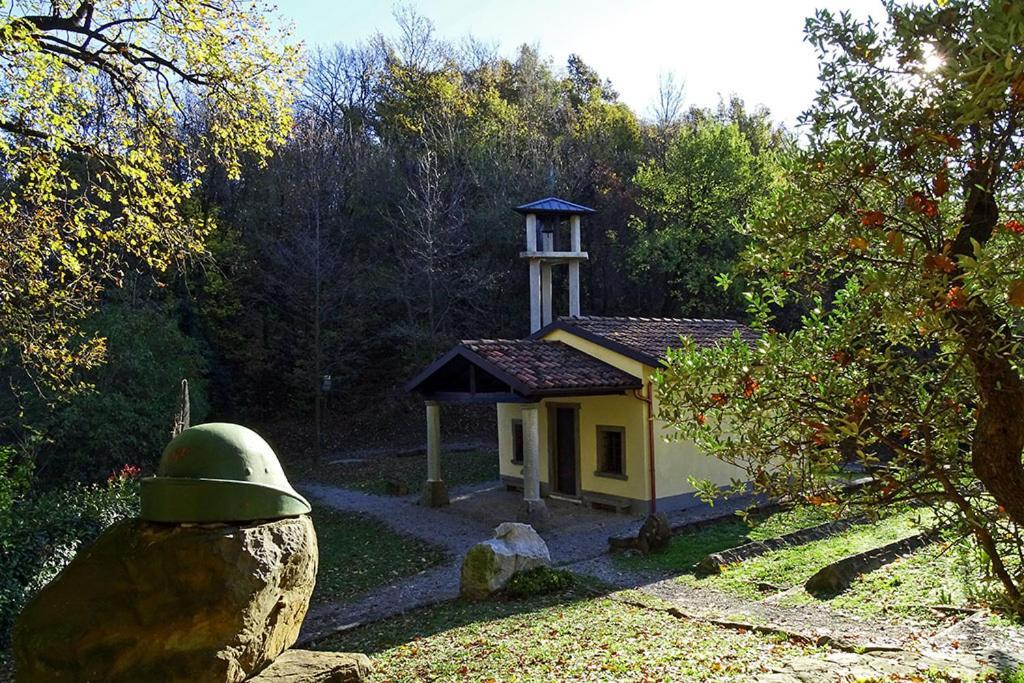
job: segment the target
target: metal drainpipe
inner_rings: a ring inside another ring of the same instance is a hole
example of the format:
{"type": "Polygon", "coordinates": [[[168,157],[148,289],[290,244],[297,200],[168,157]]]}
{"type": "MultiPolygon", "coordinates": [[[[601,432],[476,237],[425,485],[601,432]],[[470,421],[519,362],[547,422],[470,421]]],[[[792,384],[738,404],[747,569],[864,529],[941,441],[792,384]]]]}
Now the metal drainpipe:
{"type": "Polygon", "coordinates": [[[649,459],[650,497],[650,514],[656,513],[657,504],[656,489],[656,478],[654,456],[655,452],[654,445],[654,425],[653,406],[652,383],[648,380],[646,388],[646,396],[641,395],[634,389],[632,393],[635,398],[645,403],[646,409],[647,435],[649,459]]]}

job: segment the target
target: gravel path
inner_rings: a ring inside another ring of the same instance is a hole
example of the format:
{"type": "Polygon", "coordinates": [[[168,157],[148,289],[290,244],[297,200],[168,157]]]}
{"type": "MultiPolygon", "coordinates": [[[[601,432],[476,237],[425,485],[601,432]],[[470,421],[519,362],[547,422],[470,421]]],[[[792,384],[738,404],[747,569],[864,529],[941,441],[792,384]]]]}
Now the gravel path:
{"type": "Polygon", "coordinates": [[[485,524],[420,506],[414,497],[384,497],[342,488],[317,484],[302,484],[298,489],[316,503],[338,509],[372,516],[382,521],[398,533],[413,536],[443,547],[449,555],[448,563],[399,580],[374,591],[353,602],[322,605],[312,608],[304,621],[297,646],[302,647],[322,637],[360,623],[375,621],[410,609],[457,597],[459,587],[459,566],[456,561],[475,543],[490,536],[493,528],[485,524]]]}
{"type": "MultiPolygon", "coordinates": [[[[458,488],[451,491],[452,505],[444,508],[427,508],[420,505],[417,496],[382,496],[306,481],[297,488],[317,504],[371,516],[385,523],[396,532],[418,538],[443,547],[450,555],[447,563],[382,587],[353,602],[316,606],[306,617],[298,644],[303,645],[354,625],[374,621],[415,608],[455,598],[459,591],[459,571],[462,558],[472,545],[489,538],[500,521],[514,519],[520,495],[506,491],[498,481],[458,488]]],[[[553,521],[552,528],[540,533],[547,543],[554,565],[571,565],[596,558],[606,553],[609,536],[636,533],[643,518],[595,511],[557,500],[547,500],[553,521]]],[[[675,526],[727,515],[750,504],[745,498],[712,507],[702,506],[669,514],[670,523],[675,526]]]]}
{"type": "MultiPolygon", "coordinates": [[[[1024,658],[1024,633],[1017,629],[997,629],[986,624],[981,614],[944,627],[922,628],[897,621],[865,619],[831,609],[825,604],[794,606],[778,605],[770,599],[757,601],[680,583],[667,575],[621,571],[606,552],[608,536],[636,533],[643,518],[596,512],[556,500],[547,501],[553,518],[552,528],[541,533],[549,547],[554,563],[578,573],[592,575],[615,587],[636,589],[676,615],[725,625],[749,625],[782,631],[841,648],[827,656],[804,657],[777,663],[772,672],[757,679],[764,683],[807,683],[838,678],[853,671],[885,679],[919,671],[922,664],[970,676],[986,664],[1002,667],[1024,658]]],[[[386,497],[315,483],[304,483],[298,488],[318,504],[372,516],[398,532],[444,547],[450,559],[441,565],[377,589],[354,602],[316,606],[306,618],[297,646],[306,646],[326,636],[413,609],[458,597],[460,560],[472,545],[491,536],[498,521],[512,518],[519,499],[496,481],[452,490],[452,505],[443,509],[421,507],[416,496],[386,497]]],[[[749,498],[669,514],[673,528],[726,516],[750,505],[749,498]]],[[[630,600],[628,592],[615,595],[617,599],[630,600]]]]}

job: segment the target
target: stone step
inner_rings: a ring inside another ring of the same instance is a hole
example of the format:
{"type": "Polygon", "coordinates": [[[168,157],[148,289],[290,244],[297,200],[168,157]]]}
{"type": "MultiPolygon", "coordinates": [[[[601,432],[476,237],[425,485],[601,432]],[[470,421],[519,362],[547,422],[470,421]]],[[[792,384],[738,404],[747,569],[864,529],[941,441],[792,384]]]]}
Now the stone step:
{"type": "Polygon", "coordinates": [[[355,653],[324,652],[296,649],[284,651],[269,667],[247,681],[254,683],[362,683],[368,680],[372,668],[367,655],[355,653]]]}

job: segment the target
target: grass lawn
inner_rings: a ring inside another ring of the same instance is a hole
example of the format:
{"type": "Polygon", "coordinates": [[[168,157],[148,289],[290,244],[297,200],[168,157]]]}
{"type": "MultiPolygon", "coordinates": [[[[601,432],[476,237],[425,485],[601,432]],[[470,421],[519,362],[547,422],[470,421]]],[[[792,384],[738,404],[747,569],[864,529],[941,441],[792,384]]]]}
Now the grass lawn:
{"type": "Polygon", "coordinates": [[[914,534],[921,529],[916,521],[927,512],[912,510],[894,515],[869,525],[858,525],[840,534],[804,545],[774,551],[727,568],[721,574],[702,578],[687,574],[680,575],[679,580],[693,584],[730,592],[756,599],[766,595],[758,589],[758,584],[768,584],[782,590],[801,584],[823,566],[852,554],[860,553],[914,534]]]}
{"type": "Polygon", "coordinates": [[[372,657],[377,681],[434,681],[438,680],[525,681],[585,680],[746,681],[779,657],[812,652],[808,648],[776,638],[724,629],[672,617],[664,612],[628,605],[608,597],[594,597],[593,593],[572,592],[558,596],[536,597],[519,601],[498,600],[480,603],[457,601],[419,610],[367,626],[317,644],[318,649],[365,652],[372,657]]]}
{"type": "Polygon", "coordinates": [[[689,571],[707,555],[754,541],[768,539],[803,528],[835,520],[835,509],[830,506],[805,506],[761,516],[749,515],[745,521],[738,516],[721,521],[689,533],[674,536],[669,546],[664,552],[648,556],[617,556],[614,562],[624,569],[643,571],[647,570],[670,571],[689,571]]]}
{"type": "Polygon", "coordinates": [[[320,558],[316,587],[312,599],[315,604],[349,600],[375,588],[390,583],[398,578],[414,574],[443,562],[447,557],[442,549],[420,540],[398,534],[381,523],[367,517],[333,510],[321,505],[313,511],[313,519],[317,534],[320,558]]]}
{"type": "MultiPolygon", "coordinates": [[[[938,604],[961,606],[969,605],[971,601],[965,592],[955,548],[951,548],[945,543],[936,543],[857,578],[848,590],[827,600],[831,607],[868,617],[892,615],[929,620],[936,616],[927,606],[938,604]]],[[[804,604],[816,601],[813,597],[801,591],[782,603],[785,604],[804,604]]]]}
{"type": "MultiPolygon", "coordinates": [[[[757,588],[766,584],[784,590],[801,584],[824,565],[852,554],[861,552],[916,533],[919,529],[917,520],[928,511],[905,511],[869,525],[859,525],[835,536],[801,546],[775,551],[728,568],[719,576],[697,577],[693,568],[705,555],[755,540],[762,540],[829,520],[834,516],[828,508],[810,507],[781,512],[748,523],[738,518],[724,521],[694,532],[675,537],[666,552],[646,557],[618,557],[615,562],[624,569],[676,571],[680,581],[691,585],[716,589],[754,599],[762,599],[773,593],[757,588]]],[[[858,578],[848,590],[828,599],[828,604],[834,608],[868,617],[889,615],[931,621],[937,616],[929,609],[929,605],[971,606],[974,601],[966,592],[956,549],[938,542],[858,578]]],[[[806,604],[819,600],[801,591],[783,599],[782,604],[806,604]]]]}
{"type": "MultiPolygon", "coordinates": [[[[353,463],[304,465],[298,478],[307,478],[320,482],[361,490],[369,493],[382,494],[388,493],[386,484],[388,480],[403,483],[411,494],[420,491],[426,478],[426,455],[395,457],[376,457],[353,463]]],[[[475,450],[471,451],[443,453],[441,457],[442,475],[450,487],[499,479],[498,455],[493,451],[475,450]]]]}

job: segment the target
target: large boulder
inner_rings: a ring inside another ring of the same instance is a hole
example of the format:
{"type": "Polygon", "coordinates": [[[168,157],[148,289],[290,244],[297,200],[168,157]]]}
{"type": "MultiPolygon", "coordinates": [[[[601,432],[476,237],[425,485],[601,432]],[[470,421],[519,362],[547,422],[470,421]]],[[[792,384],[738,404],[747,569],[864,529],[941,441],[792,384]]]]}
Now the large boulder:
{"type": "Polygon", "coordinates": [[[461,596],[471,599],[483,599],[502,589],[515,573],[551,564],[549,551],[545,542],[529,524],[506,522],[499,525],[495,530],[493,538],[473,546],[464,559],[461,571],[461,596]]]}
{"type": "Polygon", "coordinates": [[[264,668],[296,641],[315,582],[318,555],[315,532],[308,515],[252,525],[169,525],[129,519],[112,526],[80,554],[26,606],[15,626],[13,647],[18,681],[67,681],[224,683],[242,681],[264,668]]]}

